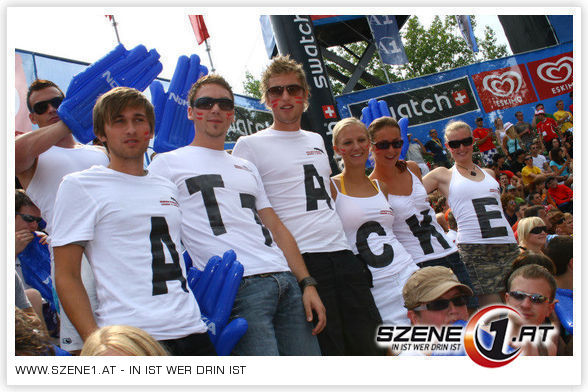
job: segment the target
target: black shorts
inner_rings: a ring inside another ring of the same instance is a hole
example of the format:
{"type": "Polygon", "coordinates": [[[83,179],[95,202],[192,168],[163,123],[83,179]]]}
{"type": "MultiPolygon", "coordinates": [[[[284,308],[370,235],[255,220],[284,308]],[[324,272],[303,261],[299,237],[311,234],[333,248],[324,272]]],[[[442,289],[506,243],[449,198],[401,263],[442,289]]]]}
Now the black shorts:
{"type": "Polygon", "coordinates": [[[195,333],[181,338],[166,340],[160,340],[159,343],[173,356],[213,356],[217,355],[209,336],[206,332],[204,333],[195,333]]]}
{"type": "Polygon", "coordinates": [[[380,315],[371,293],[370,273],[366,266],[349,249],[335,252],[307,253],[302,254],[309,272],[318,282],[317,291],[326,309],[327,317],[327,326],[317,337],[323,355],[384,355],[386,350],[378,346],[375,339],[378,328],[382,322],[380,315]]]}

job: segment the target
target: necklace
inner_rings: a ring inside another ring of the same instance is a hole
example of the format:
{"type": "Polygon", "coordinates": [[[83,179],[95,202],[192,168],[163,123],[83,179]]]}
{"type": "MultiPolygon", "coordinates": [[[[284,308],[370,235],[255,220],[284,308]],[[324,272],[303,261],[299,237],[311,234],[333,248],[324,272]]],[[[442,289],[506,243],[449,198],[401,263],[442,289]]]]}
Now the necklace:
{"type": "Polygon", "coordinates": [[[478,174],[476,172],[474,167],[474,169],[469,169],[461,165],[456,163],[456,165],[467,170],[470,170],[470,175],[475,176],[478,174]]]}

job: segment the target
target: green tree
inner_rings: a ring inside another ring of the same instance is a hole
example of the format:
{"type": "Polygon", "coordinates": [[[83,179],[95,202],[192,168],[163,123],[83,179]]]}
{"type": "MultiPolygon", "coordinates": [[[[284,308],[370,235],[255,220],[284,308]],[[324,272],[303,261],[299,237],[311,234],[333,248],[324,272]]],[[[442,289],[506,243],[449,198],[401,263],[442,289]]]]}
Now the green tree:
{"type": "Polygon", "coordinates": [[[262,97],[260,90],[260,80],[255,78],[249,71],[245,71],[245,80],[243,83],[243,90],[245,95],[259,99],[262,97]]]}
{"type": "MultiPolygon", "coordinates": [[[[509,54],[506,45],[496,45],[496,34],[489,26],[485,26],[484,38],[476,37],[479,50],[478,54],[474,54],[468,47],[459,30],[454,16],[448,15],[443,18],[436,16],[428,29],[421,24],[417,16],[413,16],[407,20],[406,29],[401,32],[402,41],[409,61],[407,64],[391,66],[382,63],[376,52],[366,68],[366,72],[375,76],[386,82],[395,82],[441,72],[482,61],[504,57],[509,54]]],[[[328,49],[352,63],[357,64],[368,43],[364,41],[349,44],[344,47],[334,47],[328,49]]],[[[330,79],[334,95],[340,95],[345,85],[334,78],[330,79]]],[[[255,87],[254,83],[258,81],[249,74],[244,83],[244,90],[249,94],[255,87]]],[[[326,59],[326,65],[347,76],[351,76],[350,72],[337,64],[326,59]]],[[[360,79],[360,83],[367,88],[375,86],[364,79],[360,79]]],[[[474,28],[476,24],[475,17],[471,16],[472,24],[474,28]]]]}

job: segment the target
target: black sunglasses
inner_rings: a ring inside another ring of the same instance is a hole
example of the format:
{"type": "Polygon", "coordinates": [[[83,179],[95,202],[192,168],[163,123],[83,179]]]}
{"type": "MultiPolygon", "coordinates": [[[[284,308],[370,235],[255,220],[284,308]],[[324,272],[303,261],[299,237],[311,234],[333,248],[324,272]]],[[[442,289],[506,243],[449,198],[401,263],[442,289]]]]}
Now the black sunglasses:
{"type": "Polygon", "coordinates": [[[42,219],[41,217],[37,217],[32,215],[19,213],[16,213],[16,215],[19,215],[25,222],[30,223],[32,222],[41,223],[42,219]]]}
{"type": "Polygon", "coordinates": [[[460,140],[455,140],[449,141],[447,142],[448,146],[454,149],[460,148],[458,147],[461,145],[468,147],[466,146],[471,146],[473,143],[473,139],[471,136],[460,140]]]}
{"type": "Polygon", "coordinates": [[[287,91],[290,96],[296,96],[301,95],[303,91],[303,87],[299,85],[293,84],[285,86],[274,86],[267,89],[267,92],[269,96],[277,97],[281,97],[283,95],[284,89],[287,91]]]}
{"type": "Polygon", "coordinates": [[[533,234],[540,234],[543,232],[547,233],[547,227],[545,226],[537,226],[530,230],[530,233],[533,234]]]}
{"type": "Polygon", "coordinates": [[[424,310],[425,308],[430,311],[439,311],[447,309],[449,307],[449,303],[452,302],[456,306],[464,306],[467,304],[468,298],[467,296],[459,296],[449,299],[438,299],[430,302],[426,304],[413,309],[414,310],[424,310]]]}
{"type": "Polygon", "coordinates": [[[58,108],[64,99],[64,97],[54,97],[54,98],[47,100],[38,102],[33,105],[33,110],[36,114],[41,115],[47,112],[49,104],[52,106],[56,109],[58,108]]]}
{"type": "Polygon", "coordinates": [[[396,149],[402,148],[404,141],[400,139],[400,140],[389,141],[385,140],[374,143],[370,143],[375,146],[376,149],[381,150],[387,150],[391,146],[396,149]]]}
{"type": "Polygon", "coordinates": [[[192,107],[199,109],[205,110],[209,110],[213,108],[214,104],[218,104],[219,108],[224,111],[230,111],[234,109],[234,103],[232,99],[226,98],[222,98],[200,97],[196,101],[192,103],[192,107]]]}
{"type": "Polygon", "coordinates": [[[545,296],[538,294],[530,294],[520,291],[509,291],[508,294],[513,298],[518,301],[522,301],[526,298],[528,297],[531,301],[531,302],[536,304],[540,304],[544,303],[549,300],[549,298],[545,296]]]}

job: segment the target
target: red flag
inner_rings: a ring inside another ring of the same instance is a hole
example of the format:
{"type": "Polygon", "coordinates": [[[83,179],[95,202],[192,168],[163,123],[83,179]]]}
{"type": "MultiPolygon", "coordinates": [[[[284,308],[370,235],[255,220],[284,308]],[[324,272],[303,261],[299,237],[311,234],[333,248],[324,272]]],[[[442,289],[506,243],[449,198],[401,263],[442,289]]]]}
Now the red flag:
{"type": "Polygon", "coordinates": [[[112,21],[113,17],[113,15],[106,15],[104,16],[110,20],[108,21],[112,21]]]}
{"type": "Polygon", "coordinates": [[[202,44],[206,39],[210,37],[203,19],[203,15],[189,15],[189,18],[197,40],[198,44],[202,44]]]}

